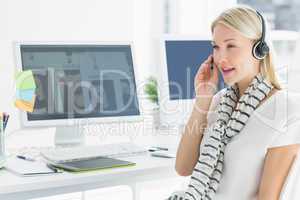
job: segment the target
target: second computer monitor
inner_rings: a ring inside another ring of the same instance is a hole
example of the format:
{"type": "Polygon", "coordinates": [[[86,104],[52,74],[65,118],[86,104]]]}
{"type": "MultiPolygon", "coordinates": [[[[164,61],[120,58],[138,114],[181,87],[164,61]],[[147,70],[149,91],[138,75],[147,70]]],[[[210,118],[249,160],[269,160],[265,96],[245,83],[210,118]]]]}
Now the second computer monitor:
{"type": "MultiPolygon", "coordinates": [[[[161,58],[160,83],[160,94],[161,116],[161,123],[168,125],[184,124],[189,116],[193,105],[193,101],[195,97],[194,78],[201,64],[206,60],[208,56],[212,54],[212,46],[211,41],[207,38],[195,38],[179,36],[166,36],[161,43],[161,58]]],[[[223,79],[219,72],[219,81],[217,91],[225,87],[223,79]]]]}

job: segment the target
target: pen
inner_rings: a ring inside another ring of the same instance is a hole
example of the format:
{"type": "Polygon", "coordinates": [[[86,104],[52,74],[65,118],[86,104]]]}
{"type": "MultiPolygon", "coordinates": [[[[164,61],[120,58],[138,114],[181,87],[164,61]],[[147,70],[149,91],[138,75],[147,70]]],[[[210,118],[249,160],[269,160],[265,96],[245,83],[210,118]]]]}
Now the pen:
{"type": "Polygon", "coordinates": [[[10,115],[4,115],[5,119],[4,120],[3,129],[5,130],[8,122],[9,116],[10,115]]]}
{"type": "Polygon", "coordinates": [[[168,148],[162,147],[155,147],[159,150],[169,151],[168,150],[168,148]]]}
{"type": "Polygon", "coordinates": [[[35,159],[27,157],[20,155],[15,156],[20,159],[26,160],[29,161],[35,161],[35,159]]]}
{"type": "Polygon", "coordinates": [[[168,158],[174,158],[177,156],[170,154],[166,153],[162,153],[155,152],[151,153],[151,156],[155,157],[168,158]]]}
{"type": "Polygon", "coordinates": [[[151,147],[157,150],[161,150],[168,151],[168,148],[162,147],[160,147],[156,146],[158,147],[154,146],[155,147],[151,147]]]}

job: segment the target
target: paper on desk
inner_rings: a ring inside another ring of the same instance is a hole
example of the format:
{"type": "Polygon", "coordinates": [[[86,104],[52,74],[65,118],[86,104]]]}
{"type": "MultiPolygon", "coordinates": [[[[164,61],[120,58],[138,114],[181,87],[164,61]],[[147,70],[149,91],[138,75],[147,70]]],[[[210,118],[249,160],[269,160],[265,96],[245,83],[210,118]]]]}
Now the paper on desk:
{"type": "Polygon", "coordinates": [[[17,99],[15,102],[15,106],[20,109],[24,111],[31,112],[33,112],[34,108],[35,100],[36,96],[34,96],[32,102],[29,102],[17,99]]]}
{"type": "Polygon", "coordinates": [[[33,74],[31,70],[25,70],[27,71],[18,72],[16,76],[16,88],[22,90],[33,89],[37,88],[36,87],[33,74]]]}
{"type": "Polygon", "coordinates": [[[5,168],[10,171],[17,174],[17,175],[26,176],[33,176],[46,174],[50,174],[55,173],[52,169],[48,168],[46,164],[40,161],[30,161],[21,159],[14,157],[12,157],[7,160],[5,164],[5,168]]]}
{"type": "Polygon", "coordinates": [[[30,102],[32,101],[35,94],[35,89],[31,89],[21,90],[17,89],[16,93],[16,97],[17,99],[25,101],[30,102]]]}

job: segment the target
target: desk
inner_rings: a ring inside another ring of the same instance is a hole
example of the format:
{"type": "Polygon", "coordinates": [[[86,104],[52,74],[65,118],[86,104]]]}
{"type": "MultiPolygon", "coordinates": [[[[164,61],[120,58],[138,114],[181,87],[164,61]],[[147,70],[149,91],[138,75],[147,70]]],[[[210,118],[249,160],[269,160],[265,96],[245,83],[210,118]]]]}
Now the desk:
{"type": "Polygon", "coordinates": [[[66,193],[83,191],[97,188],[121,185],[126,185],[130,186],[133,192],[133,199],[138,200],[138,195],[135,190],[136,184],[143,181],[173,177],[177,176],[174,168],[175,164],[175,159],[170,159],[155,157],[148,155],[139,156],[123,158],[121,159],[132,161],[136,163],[136,166],[103,170],[74,174],[66,172],[62,174],[49,175],[45,176],[27,177],[19,177],[5,170],[0,170],[0,200],[22,200],[66,193]]]}
{"type": "MultiPolygon", "coordinates": [[[[67,173],[44,176],[28,177],[19,177],[5,170],[0,170],[0,200],[22,200],[32,198],[36,198],[67,193],[83,191],[105,187],[111,187],[121,185],[126,185],[130,186],[133,192],[133,199],[138,200],[138,192],[136,192],[136,185],[140,182],[158,179],[177,177],[174,167],[175,165],[175,159],[162,158],[147,155],[143,156],[120,158],[122,159],[136,162],[136,166],[103,170],[78,174],[67,173]]],[[[135,129],[129,133],[136,133],[135,135],[117,134],[119,135],[107,134],[90,134],[86,135],[86,145],[98,145],[100,141],[104,143],[123,142],[128,142],[128,137],[132,141],[142,146],[161,145],[161,146],[178,147],[179,136],[172,130],[160,130],[144,129],[137,134],[134,126],[135,129]]],[[[54,144],[54,127],[49,129],[27,130],[21,130],[10,135],[6,142],[8,149],[27,149],[27,147],[35,147],[39,148],[50,144],[54,144]]]]}

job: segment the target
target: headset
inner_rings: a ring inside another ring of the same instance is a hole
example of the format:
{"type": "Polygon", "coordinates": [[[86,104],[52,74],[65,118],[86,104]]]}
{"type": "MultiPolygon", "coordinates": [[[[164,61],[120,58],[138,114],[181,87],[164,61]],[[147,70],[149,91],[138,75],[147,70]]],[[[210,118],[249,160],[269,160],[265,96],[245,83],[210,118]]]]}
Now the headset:
{"type": "Polygon", "coordinates": [[[263,17],[257,10],[256,12],[259,17],[261,21],[262,27],[262,33],[260,39],[253,45],[252,52],[253,56],[257,59],[260,60],[264,59],[269,52],[269,47],[266,42],[265,39],[265,22],[263,17]]]}

